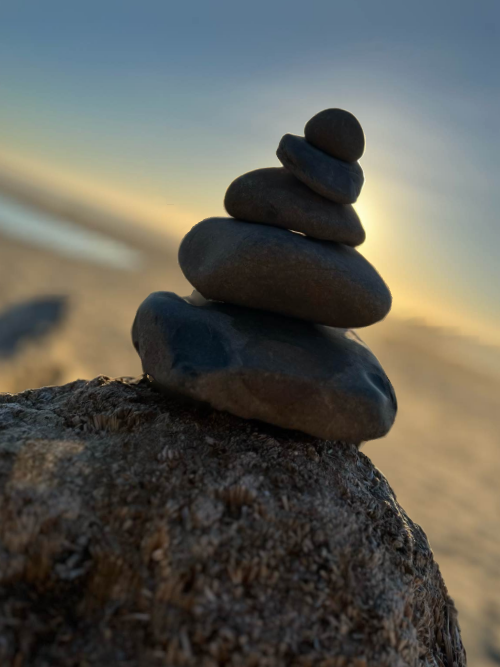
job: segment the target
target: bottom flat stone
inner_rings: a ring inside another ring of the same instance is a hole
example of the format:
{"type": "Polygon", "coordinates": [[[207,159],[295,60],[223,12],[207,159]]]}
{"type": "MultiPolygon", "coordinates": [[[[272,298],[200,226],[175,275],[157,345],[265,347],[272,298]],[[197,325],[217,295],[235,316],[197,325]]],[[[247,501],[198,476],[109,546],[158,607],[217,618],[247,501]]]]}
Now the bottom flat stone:
{"type": "Polygon", "coordinates": [[[183,298],[168,292],[157,292],[150,295],[139,307],[132,330],[133,343],[141,358],[144,371],[164,390],[182,395],[244,418],[261,420],[281,427],[298,430],[319,438],[357,443],[382,437],[389,431],[395,419],[397,404],[393,388],[376,358],[355,334],[349,330],[332,328],[257,310],[205,300],[199,295],[183,298]]]}

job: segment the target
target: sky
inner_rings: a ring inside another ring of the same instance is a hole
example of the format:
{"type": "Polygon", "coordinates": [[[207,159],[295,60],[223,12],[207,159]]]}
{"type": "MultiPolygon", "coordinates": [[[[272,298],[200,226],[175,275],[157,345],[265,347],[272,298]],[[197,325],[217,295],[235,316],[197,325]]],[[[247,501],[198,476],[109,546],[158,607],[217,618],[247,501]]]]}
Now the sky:
{"type": "Polygon", "coordinates": [[[87,0],[81,3],[0,0],[0,163],[61,184],[135,215],[144,224],[157,225],[179,240],[201,218],[223,214],[224,191],[236,176],[256,168],[279,165],[274,151],[284,133],[302,134],[305,121],[324,107],[346,107],[360,119],[368,141],[361,163],[367,179],[357,207],[367,232],[367,241],[359,250],[375,265],[394,293],[394,313],[425,318],[434,323],[457,327],[488,342],[500,342],[499,284],[500,134],[500,3],[496,0],[420,0],[416,2],[357,0],[254,0],[250,3],[202,0],[188,2],[87,0]]]}

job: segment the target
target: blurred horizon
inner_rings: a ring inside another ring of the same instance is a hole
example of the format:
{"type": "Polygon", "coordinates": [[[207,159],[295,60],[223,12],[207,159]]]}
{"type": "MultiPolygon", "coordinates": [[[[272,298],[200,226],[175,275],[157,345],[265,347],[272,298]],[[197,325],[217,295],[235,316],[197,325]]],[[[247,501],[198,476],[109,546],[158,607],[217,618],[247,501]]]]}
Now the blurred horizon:
{"type": "Polygon", "coordinates": [[[301,2],[254,2],[252,8],[219,1],[209,7],[197,1],[181,7],[155,2],[87,2],[83,8],[51,0],[27,12],[24,3],[4,3],[0,9],[0,190],[7,177],[15,177],[122,221],[161,231],[175,243],[200,219],[223,214],[223,196],[231,181],[245,171],[278,164],[274,149],[285,132],[301,134],[306,120],[324,107],[345,107],[359,117],[367,137],[367,150],[361,161],[367,179],[357,205],[368,239],[360,249],[386,280],[394,295],[394,315],[420,318],[432,325],[451,327],[488,344],[500,344],[500,316],[497,293],[500,282],[500,266],[497,260],[499,194],[496,185],[500,139],[496,126],[500,108],[499,86],[492,86],[500,53],[498,34],[500,6],[487,0],[438,5],[427,0],[411,7],[387,0],[374,6],[367,0],[346,4],[314,0],[303,13],[301,2]],[[240,39],[242,30],[256,41],[240,39]]]}
{"type": "MultiPolygon", "coordinates": [[[[52,219],[72,224],[96,226],[95,222],[100,222],[104,231],[118,232],[123,224],[125,233],[135,226],[145,227],[145,232],[161,233],[175,250],[185,232],[200,220],[189,213],[176,211],[175,220],[169,228],[166,224],[169,214],[165,214],[166,205],[153,198],[142,197],[138,194],[119,190],[115,187],[86,180],[73,173],[65,174],[17,155],[8,155],[0,150],[0,197],[24,203],[41,217],[44,209],[49,208],[52,219]]],[[[467,314],[442,305],[438,302],[423,303],[423,297],[407,285],[405,291],[397,290],[390,315],[411,321],[416,321],[488,347],[497,347],[500,354],[500,328],[485,321],[470,322],[467,314]],[[402,299],[396,298],[402,293],[402,299]]],[[[88,250],[87,259],[91,262],[102,254],[105,237],[101,235],[88,250]]],[[[0,220],[0,232],[10,233],[18,220],[6,225],[6,209],[0,206],[0,214],[5,215],[0,220]]],[[[40,241],[31,228],[26,233],[20,228],[16,236],[37,245],[40,241]]],[[[374,263],[380,273],[380,268],[371,256],[372,244],[367,241],[357,249],[374,263]]],[[[367,229],[363,201],[355,205],[367,229]]],[[[133,264],[135,260],[130,256],[129,260],[133,264]]],[[[227,215],[226,211],[218,212],[227,215]]]]}

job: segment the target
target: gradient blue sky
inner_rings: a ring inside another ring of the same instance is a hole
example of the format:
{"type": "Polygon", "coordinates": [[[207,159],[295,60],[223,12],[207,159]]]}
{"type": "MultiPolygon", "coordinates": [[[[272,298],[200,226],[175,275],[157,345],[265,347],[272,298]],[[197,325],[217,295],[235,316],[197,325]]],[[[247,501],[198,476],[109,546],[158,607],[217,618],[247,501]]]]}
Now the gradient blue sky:
{"type": "Polygon", "coordinates": [[[361,249],[387,280],[395,296],[395,313],[413,314],[500,341],[499,191],[500,105],[500,1],[421,0],[416,2],[374,0],[326,1],[178,2],[87,0],[81,3],[45,1],[0,0],[0,159],[21,156],[45,167],[135,198],[139,203],[155,202],[166,229],[178,238],[201,218],[222,213],[223,192],[236,175],[258,167],[278,165],[274,150],[284,132],[301,133],[308,118],[325,107],[338,106],[351,110],[361,120],[367,136],[367,150],[361,161],[367,180],[358,205],[369,239],[361,249]]]}

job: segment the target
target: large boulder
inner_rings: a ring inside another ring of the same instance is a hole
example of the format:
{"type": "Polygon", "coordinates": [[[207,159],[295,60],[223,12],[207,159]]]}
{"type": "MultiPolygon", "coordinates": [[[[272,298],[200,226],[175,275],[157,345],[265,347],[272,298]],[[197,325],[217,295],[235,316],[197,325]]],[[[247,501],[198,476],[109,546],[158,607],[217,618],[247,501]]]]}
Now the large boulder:
{"type": "Polygon", "coordinates": [[[156,393],[146,380],[97,378],[0,397],[0,664],[18,667],[145,665],[229,666],[422,667],[463,667],[466,663],[455,610],[423,530],[408,518],[381,472],[353,444],[324,441],[176,401],[156,393]]]}

